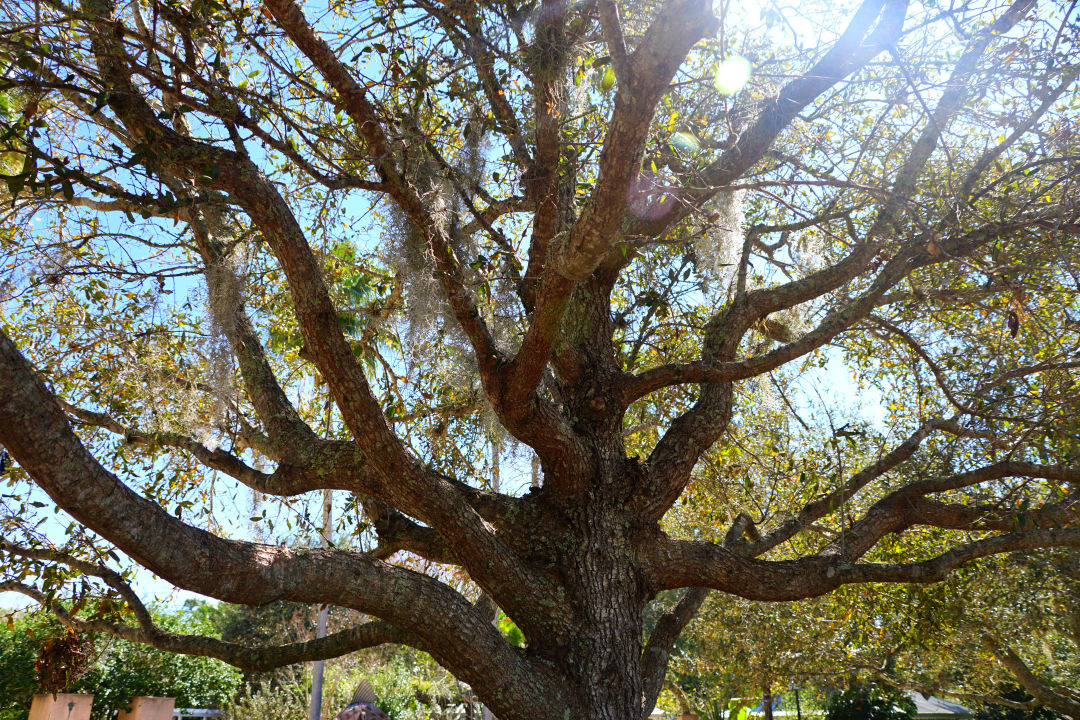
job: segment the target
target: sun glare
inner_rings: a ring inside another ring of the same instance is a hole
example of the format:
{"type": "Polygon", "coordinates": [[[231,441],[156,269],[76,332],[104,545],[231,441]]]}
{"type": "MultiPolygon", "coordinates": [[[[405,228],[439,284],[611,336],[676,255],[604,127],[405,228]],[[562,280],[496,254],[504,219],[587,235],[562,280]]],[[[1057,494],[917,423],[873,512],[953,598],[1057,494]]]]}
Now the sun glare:
{"type": "Polygon", "coordinates": [[[716,64],[714,68],[714,86],[721,93],[725,95],[732,95],[737,93],[746,85],[751,73],[751,66],[748,60],[741,56],[732,56],[716,64]]]}

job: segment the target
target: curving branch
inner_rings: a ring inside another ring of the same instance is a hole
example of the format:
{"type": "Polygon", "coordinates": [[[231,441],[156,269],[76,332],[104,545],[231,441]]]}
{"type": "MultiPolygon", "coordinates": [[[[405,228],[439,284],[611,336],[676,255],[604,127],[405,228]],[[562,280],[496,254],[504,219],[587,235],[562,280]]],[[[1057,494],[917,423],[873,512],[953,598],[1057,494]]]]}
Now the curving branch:
{"type": "Polygon", "coordinates": [[[704,602],[709,592],[706,588],[697,587],[688,589],[673,607],[668,609],[661,617],[646,643],[641,655],[643,686],[643,702],[640,720],[648,718],[662,689],[671,652],[678,637],[693,618],[704,602]]]}
{"type": "MultiPolygon", "coordinates": [[[[820,554],[855,559],[865,554],[887,534],[897,532],[917,524],[931,524],[943,527],[969,527],[980,519],[976,513],[985,508],[967,508],[920,502],[926,495],[956,490],[988,482],[1012,477],[1037,478],[1072,484],[1080,483],[1080,470],[1009,460],[1005,460],[990,465],[940,478],[915,481],[887,495],[872,505],[863,516],[822,550],[820,554]]],[[[1055,522],[1060,526],[1068,526],[1080,520],[1080,494],[1075,493],[1064,501],[1040,509],[1042,519],[1055,522]]],[[[996,525],[990,517],[982,519],[988,526],[1000,529],[1013,529],[1036,523],[1039,516],[1034,514],[1026,521],[1024,513],[1014,513],[998,519],[996,525]]]]}
{"type": "Polygon", "coordinates": [[[148,447],[168,447],[184,450],[206,467],[223,472],[250,487],[257,489],[268,484],[270,475],[257,470],[246,464],[240,457],[219,447],[213,449],[193,438],[180,433],[168,432],[148,432],[124,425],[108,414],[79,407],[58,399],[58,403],[70,414],[81,422],[93,426],[105,429],[124,438],[126,443],[148,447]]]}
{"type": "Polygon", "coordinates": [[[738,139],[735,145],[726,151],[695,178],[696,188],[686,188],[661,203],[654,218],[638,220],[630,225],[627,234],[632,236],[655,237],[663,235],[721,189],[731,184],[765,155],[781,132],[788,127],[801,111],[835,85],[861,68],[877,55],[893,45],[901,33],[908,5],[907,0],[864,0],[835,44],[804,74],[784,86],[768,107],[738,139]]]}
{"type": "Polygon", "coordinates": [[[276,646],[253,646],[223,641],[210,637],[168,632],[156,625],[149,611],[128,582],[117,572],[105,566],[87,561],[54,549],[25,547],[0,539],[0,549],[17,556],[61,563],[86,575],[100,578],[121,596],[132,611],[138,624],[134,626],[102,619],[84,619],[70,613],[61,604],[38,589],[15,581],[0,582],[0,589],[19,592],[33,599],[55,615],[64,624],[82,632],[103,632],[128,641],[142,643],[165,651],[216,658],[244,670],[258,672],[300,662],[334,658],[359,650],[387,643],[402,644],[424,649],[419,639],[401,631],[385,621],[372,621],[317,639],[276,646]]]}
{"type": "Polygon", "coordinates": [[[430,561],[450,565],[461,565],[453,552],[453,546],[445,541],[432,529],[420,525],[388,505],[372,498],[361,498],[365,512],[375,529],[378,539],[378,546],[369,553],[375,558],[388,559],[400,550],[413,553],[430,561]]]}
{"type": "Polygon", "coordinates": [[[455,256],[445,228],[426,209],[417,189],[410,185],[398,163],[384,119],[369,98],[367,92],[353,77],[350,71],[324,40],[319,37],[306,19],[302,10],[293,0],[266,0],[264,5],[297,48],[311,61],[338,95],[346,111],[358,127],[368,146],[369,153],[389,192],[424,239],[433,255],[446,296],[455,316],[472,343],[482,376],[489,375],[502,356],[465,283],[460,264],[455,256]]]}
{"type": "Polygon", "coordinates": [[[984,645],[1007,670],[1015,677],[1018,682],[1031,696],[1044,705],[1060,712],[1075,720],[1080,718],[1080,694],[1063,687],[1051,685],[1040,679],[1021,658],[1008,646],[989,633],[984,632],[981,638],[984,645]]]}
{"type": "Polygon", "coordinates": [[[785,542],[820,519],[836,511],[868,484],[912,457],[927,437],[936,430],[958,427],[956,421],[936,418],[924,423],[902,443],[875,462],[858,472],[836,490],[806,504],[794,517],[747,546],[747,554],[755,557],[763,554],[785,542]]]}
{"type": "Polygon", "coordinates": [[[49,611],[63,624],[77,631],[91,633],[103,633],[131,642],[141,643],[163,651],[215,658],[247,672],[262,672],[297,663],[336,658],[364,649],[384,644],[409,645],[421,650],[425,648],[419,640],[383,621],[372,621],[316,639],[276,646],[258,646],[229,642],[210,637],[169,632],[150,622],[136,626],[103,620],[81,618],[72,614],[35,587],[13,581],[0,581],[0,591],[18,592],[38,602],[49,611]]]}
{"type": "MultiPolygon", "coordinates": [[[[997,239],[1025,229],[1038,228],[1052,219],[1049,211],[1038,211],[1003,222],[991,223],[947,239],[940,238],[935,242],[942,254],[934,254],[927,249],[928,235],[919,235],[889,260],[864,292],[822,319],[817,326],[792,342],[760,355],[737,361],[716,362],[705,359],[690,363],[673,363],[652,368],[636,375],[624,376],[618,399],[625,406],[657,390],[679,384],[710,383],[726,383],[749,378],[775,369],[823,346],[859,321],[869,316],[873,309],[881,304],[888,290],[916,270],[938,264],[958,261],[997,239]]],[[[825,285],[814,291],[802,280],[748,296],[744,302],[729,306],[708,325],[706,343],[723,341],[730,343],[753,324],[765,307],[771,312],[820,297],[831,289],[825,285]]],[[[843,282],[853,279],[870,266],[863,264],[843,282]]],[[[857,250],[847,259],[859,257],[864,263],[870,259],[857,250]]],[[[1072,232],[1066,226],[1061,232],[1072,232]]]]}
{"type": "MultiPolygon", "coordinates": [[[[560,697],[565,690],[550,669],[517,653],[465,598],[437,580],[359,554],[337,550],[303,551],[224,539],[181,522],[155,503],[140,497],[100,465],[72,433],[60,408],[6,336],[0,333],[0,441],[60,508],[119,548],[135,561],[178,587],[232,602],[255,605],[281,599],[310,603],[329,603],[375,615],[396,627],[414,634],[439,662],[470,684],[491,694],[493,705],[510,710],[514,701],[497,689],[514,688],[514,696],[532,698],[540,707],[544,697],[560,697]],[[480,668],[467,660],[479,649],[492,660],[493,667],[480,668]]],[[[510,574],[510,582],[528,582],[528,578],[510,574]]]]}
{"type": "Polygon", "coordinates": [[[839,555],[814,555],[786,561],[770,561],[750,558],[714,543],[666,539],[654,547],[641,550],[641,562],[656,590],[703,586],[752,600],[783,601],[805,599],[822,595],[846,584],[873,583],[933,583],[943,581],[955,568],[980,558],[1022,550],[1058,547],[1080,547],[1080,528],[1056,528],[1013,531],[961,544],[933,558],[921,562],[884,564],[858,563],[839,555]]]}

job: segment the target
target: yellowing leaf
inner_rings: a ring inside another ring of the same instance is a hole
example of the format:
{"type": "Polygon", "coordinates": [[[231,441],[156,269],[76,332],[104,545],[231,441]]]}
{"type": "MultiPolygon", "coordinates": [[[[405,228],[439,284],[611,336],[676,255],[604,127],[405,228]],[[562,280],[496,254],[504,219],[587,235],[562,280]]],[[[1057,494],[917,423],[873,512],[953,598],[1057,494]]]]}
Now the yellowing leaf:
{"type": "Polygon", "coordinates": [[[608,66],[603,75],[601,82],[601,89],[605,92],[611,91],[615,84],[615,75],[613,67],[608,66]]]}

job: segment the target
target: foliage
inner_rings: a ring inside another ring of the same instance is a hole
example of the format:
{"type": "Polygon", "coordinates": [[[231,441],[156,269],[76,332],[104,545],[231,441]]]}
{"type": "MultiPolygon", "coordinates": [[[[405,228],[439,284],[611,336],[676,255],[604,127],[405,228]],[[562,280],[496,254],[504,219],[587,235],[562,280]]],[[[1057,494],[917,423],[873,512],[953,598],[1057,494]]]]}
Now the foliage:
{"type": "MultiPolygon", "coordinates": [[[[93,713],[96,720],[107,718],[112,711],[124,708],[131,698],[140,695],[176,697],[178,707],[221,707],[239,688],[239,672],[212,659],[170,654],[146,646],[99,636],[96,640],[98,646],[93,663],[80,678],[62,690],[95,694],[93,713]]],[[[32,696],[42,691],[34,663],[36,653],[50,637],[63,636],[67,631],[43,613],[21,613],[14,614],[11,624],[0,633],[0,720],[22,720],[28,712],[32,696]]],[[[183,613],[157,613],[157,620],[164,627],[177,632],[212,632],[212,629],[183,613]]]]}
{"type": "Polygon", "coordinates": [[[276,685],[264,680],[244,687],[232,701],[227,705],[223,714],[223,720],[278,720],[282,718],[302,718],[307,716],[310,699],[299,690],[278,684],[276,685]]]}
{"type": "MultiPolygon", "coordinates": [[[[454,680],[425,654],[406,649],[398,652],[377,653],[338,659],[327,663],[324,680],[323,718],[331,718],[350,701],[354,688],[361,679],[369,682],[374,690],[378,706],[393,720],[426,720],[431,717],[449,720],[471,720],[480,718],[480,710],[473,694],[454,680]]],[[[306,716],[310,695],[310,673],[305,669],[290,667],[245,686],[225,708],[225,720],[274,720],[306,716]]]]}
{"type": "MultiPolygon", "coordinates": [[[[1080,547],[1080,373],[1080,127],[1080,45],[1075,7],[1031,0],[738,3],[695,0],[512,3],[404,1],[222,3],[215,0],[13,0],[0,9],[0,151],[4,156],[0,284],[0,440],[13,459],[0,505],[0,589],[21,592],[83,632],[95,628],[178,652],[207,653],[254,672],[388,643],[425,649],[505,720],[640,716],[659,693],[674,654],[676,675],[763,687],[857,666],[961,684],[964,667],[987,655],[968,640],[1014,647],[1051,678],[1074,678],[1074,668],[1013,639],[1002,596],[1038,601],[1041,593],[976,578],[972,563],[1009,552],[1033,552],[1032,578],[1057,548],[1080,547]],[[267,613],[224,618],[233,641],[159,632],[136,596],[134,579],[148,571],[177,586],[267,613]],[[317,602],[339,607],[334,634],[311,643],[308,611],[285,630],[276,621],[317,602]],[[926,630],[942,617],[965,651],[952,654],[926,630]],[[706,618],[697,637],[677,639],[701,606],[706,618]],[[907,591],[894,585],[939,583],[953,573],[957,584],[907,591]],[[700,648],[731,646],[729,667],[700,648]],[[789,615],[761,601],[801,602],[789,615]]],[[[1056,616],[1035,618],[1041,640],[1066,649],[1070,639],[1056,616]]],[[[405,687],[386,680],[402,716],[418,711],[405,687]]]]}
{"type": "MultiPolygon", "coordinates": [[[[997,704],[989,704],[977,709],[974,715],[975,720],[1056,720],[1064,716],[1044,707],[1031,710],[1012,708],[997,704]]],[[[998,689],[998,695],[1004,699],[1015,702],[1026,703],[1033,700],[1032,696],[1017,685],[1004,685],[998,689]]]]}
{"type": "Polygon", "coordinates": [[[0,719],[5,720],[23,720],[28,712],[32,696],[40,691],[34,664],[37,653],[47,633],[56,631],[55,623],[47,623],[43,614],[18,613],[8,616],[8,624],[0,628],[0,719]]]}
{"type": "Polygon", "coordinates": [[[903,692],[880,686],[855,683],[833,696],[826,704],[826,720],[905,720],[915,717],[915,705],[913,700],[903,692]]]}
{"type": "MultiPolygon", "coordinates": [[[[1076,659],[1078,593],[1075,550],[1062,550],[1046,553],[1024,553],[980,560],[954,573],[943,583],[932,585],[846,587],[828,596],[790,604],[764,605],[722,595],[712,594],[682,640],[672,665],[682,675],[684,688],[703,682],[734,694],[754,694],[767,684],[828,685],[873,669],[893,683],[930,692],[942,688],[964,694],[970,701],[998,698],[998,686],[1016,676],[985,646],[988,635],[1026,659],[1047,687],[1072,688],[1080,681],[1076,659]]],[[[808,468],[821,461],[790,445],[778,452],[770,447],[770,412],[758,412],[746,429],[744,447],[753,451],[716,456],[710,469],[720,478],[729,477],[738,469],[755,474],[758,491],[772,499],[784,492],[776,486],[794,466],[808,468]]],[[[715,512],[724,505],[703,494],[676,508],[667,518],[674,532],[718,533],[715,512]]],[[[924,535],[892,537],[878,547],[888,558],[932,549],[936,539],[924,535]]],[[[870,464],[877,429],[869,426],[856,437],[842,438],[847,462],[870,464]]],[[[775,510],[758,502],[765,515],[775,510]]]]}
{"type": "Polygon", "coordinates": [[[864,599],[857,611],[872,615],[880,632],[876,642],[862,643],[848,661],[852,667],[889,667],[892,680],[923,689],[942,687],[964,694],[966,705],[982,697],[990,701],[1001,697],[1001,690],[1017,683],[1017,671],[1026,671],[1051,694],[1076,686],[1080,669],[1077,663],[1076,603],[1078,594],[1075,550],[1062,550],[1049,553],[1022,553],[1007,557],[982,560],[938,586],[895,588],[864,599]]]}

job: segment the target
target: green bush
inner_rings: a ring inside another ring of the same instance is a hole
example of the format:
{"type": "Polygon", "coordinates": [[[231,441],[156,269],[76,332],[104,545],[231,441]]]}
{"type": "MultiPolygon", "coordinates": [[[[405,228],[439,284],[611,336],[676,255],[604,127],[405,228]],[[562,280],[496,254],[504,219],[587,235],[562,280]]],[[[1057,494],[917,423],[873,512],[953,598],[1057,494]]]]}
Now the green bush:
{"type": "MultiPolygon", "coordinates": [[[[244,688],[235,699],[225,707],[222,720],[281,720],[306,718],[308,714],[308,697],[303,686],[291,687],[268,680],[262,680],[244,688]]],[[[330,716],[338,711],[335,705],[330,716]]],[[[323,708],[325,717],[329,708],[323,708]]]]}
{"type": "MultiPolygon", "coordinates": [[[[167,653],[145,646],[99,636],[95,638],[98,657],[86,674],[76,681],[69,690],[94,694],[93,718],[103,720],[114,710],[125,708],[132,697],[143,695],[176,697],[178,707],[221,707],[236,693],[240,680],[240,672],[216,660],[167,653]]],[[[25,720],[33,695],[40,692],[34,662],[43,639],[62,631],[56,621],[39,613],[20,613],[12,618],[12,623],[0,632],[0,720],[25,720]]],[[[154,616],[158,624],[171,631],[185,633],[205,633],[209,631],[200,619],[182,613],[158,612],[154,616]]]]}
{"type": "Polygon", "coordinates": [[[915,705],[912,699],[901,691],[891,688],[860,684],[854,685],[830,698],[826,705],[826,720],[907,720],[915,716],[915,705]]]}
{"type": "MultiPolygon", "coordinates": [[[[406,648],[359,653],[327,662],[324,679],[323,719],[330,718],[347,705],[358,682],[364,679],[372,685],[378,704],[392,720],[426,720],[431,717],[446,720],[479,720],[481,707],[469,689],[453,678],[426,654],[406,648]]],[[[311,676],[309,666],[291,666],[262,676],[243,689],[225,709],[223,720],[279,720],[306,717],[310,694],[311,676]]]]}
{"type": "MultiPolygon", "coordinates": [[[[1064,720],[1064,716],[1048,708],[1043,707],[1032,710],[1023,710],[997,705],[988,704],[977,710],[973,717],[977,720],[1064,720]]],[[[1030,702],[1034,698],[1022,688],[1015,685],[1004,685],[999,688],[999,693],[1004,699],[1017,702],[1030,702]]]]}
{"type": "Polygon", "coordinates": [[[41,642],[50,632],[55,632],[55,628],[49,628],[41,615],[20,614],[11,618],[9,624],[0,629],[0,720],[25,720],[33,695],[38,692],[38,679],[33,665],[41,642]]]}

